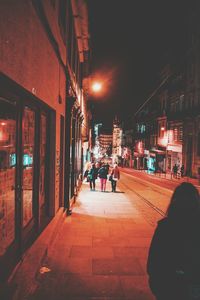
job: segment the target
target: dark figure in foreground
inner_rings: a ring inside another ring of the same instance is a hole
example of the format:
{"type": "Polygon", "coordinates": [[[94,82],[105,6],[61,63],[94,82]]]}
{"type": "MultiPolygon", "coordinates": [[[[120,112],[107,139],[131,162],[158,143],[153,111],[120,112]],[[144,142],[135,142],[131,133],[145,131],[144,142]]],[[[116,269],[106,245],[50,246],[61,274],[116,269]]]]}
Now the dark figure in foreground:
{"type": "Polygon", "coordinates": [[[166,217],[159,221],[153,237],[149,251],[149,255],[147,265],[147,270],[149,277],[149,283],[151,290],[156,297],[157,300],[185,300],[200,299],[200,199],[198,191],[191,183],[184,182],[176,188],[172,196],[166,215],[166,217]]]}
{"type": "Polygon", "coordinates": [[[95,181],[97,178],[97,170],[94,163],[93,163],[90,170],[89,170],[88,174],[90,186],[90,190],[95,190],[95,181]]]}

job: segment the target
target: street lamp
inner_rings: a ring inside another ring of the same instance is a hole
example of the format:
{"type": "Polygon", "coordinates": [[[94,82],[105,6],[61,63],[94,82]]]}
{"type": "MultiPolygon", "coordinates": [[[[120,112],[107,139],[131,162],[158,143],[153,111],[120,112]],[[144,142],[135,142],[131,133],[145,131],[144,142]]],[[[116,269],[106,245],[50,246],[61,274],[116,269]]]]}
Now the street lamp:
{"type": "Polygon", "coordinates": [[[102,87],[102,84],[99,82],[94,82],[92,86],[92,88],[93,92],[97,93],[101,91],[102,87]]]}

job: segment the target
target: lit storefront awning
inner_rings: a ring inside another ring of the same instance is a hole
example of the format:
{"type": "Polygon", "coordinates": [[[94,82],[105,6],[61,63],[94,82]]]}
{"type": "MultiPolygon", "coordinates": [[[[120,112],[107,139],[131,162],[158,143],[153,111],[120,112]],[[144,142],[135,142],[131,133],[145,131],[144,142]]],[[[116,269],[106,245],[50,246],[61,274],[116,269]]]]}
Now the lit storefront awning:
{"type": "Polygon", "coordinates": [[[167,147],[167,151],[178,152],[178,153],[182,153],[182,145],[168,145],[167,147]]]}
{"type": "Polygon", "coordinates": [[[160,155],[166,155],[166,152],[162,150],[156,149],[152,150],[150,150],[150,154],[151,156],[160,155]]]}

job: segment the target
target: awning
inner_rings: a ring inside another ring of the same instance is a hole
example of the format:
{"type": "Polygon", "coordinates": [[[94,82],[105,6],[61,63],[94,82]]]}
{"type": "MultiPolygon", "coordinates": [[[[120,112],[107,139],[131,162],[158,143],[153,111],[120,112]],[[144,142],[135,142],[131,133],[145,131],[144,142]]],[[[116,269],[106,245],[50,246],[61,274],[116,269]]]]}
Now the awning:
{"type": "Polygon", "coordinates": [[[177,152],[182,153],[182,145],[168,145],[167,147],[167,151],[177,152]]]}
{"type": "Polygon", "coordinates": [[[157,149],[153,150],[150,150],[150,156],[151,154],[162,155],[166,155],[166,151],[161,150],[157,149]]]}

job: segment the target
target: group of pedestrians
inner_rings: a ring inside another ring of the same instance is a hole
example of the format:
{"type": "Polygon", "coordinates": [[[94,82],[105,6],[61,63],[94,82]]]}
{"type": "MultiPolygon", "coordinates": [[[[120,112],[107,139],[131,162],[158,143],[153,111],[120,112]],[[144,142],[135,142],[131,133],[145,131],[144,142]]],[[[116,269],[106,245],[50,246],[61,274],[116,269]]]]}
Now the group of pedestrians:
{"type": "Polygon", "coordinates": [[[185,174],[183,173],[185,173],[184,166],[183,164],[180,168],[176,163],[173,167],[173,177],[177,179],[177,178],[184,177],[185,174]]]}
{"type": "Polygon", "coordinates": [[[106,192],[106,187],[107,181],[108,179],[111,183],[112,192],[116,192],[117,181],[120,179],[120,172],[116,162],[110,173],[110,168],[109,164],[104,164],[100,167],[96,166],[93,162],[91,166],[91,167],[85,171],[84,176],[86,178],[90,185],[90,189],[91,191],[95,191],[96,187],[96,180],[99,176],[100,182],[100,186],[101,192],[106,192]]]}
{"type": "MultiPolygon", "coordinates": [[[[155,296],[157,300],[200,300],[200,237],[199,233],[200,229],[200,197],[199,192],[195,186],[187,182],[182,182],[174,191],[169,204],[165,217],[159,220],[151,241],[147,262],[147,271],[149,278],[149,285],[152,292],[155,296]]],[[[111,171],[104,165],[99,169],[93,164],[87,174],[91,174],[90,185],[91,189],[95,189],[95,179],[99,176],[101,184],[101,191],[105,191],[108,174],[111,181],[112,191],[116,192],[116,185],[117,181],[120,177],[120,173],[116,163],[111,171]]]]}

